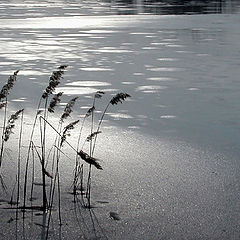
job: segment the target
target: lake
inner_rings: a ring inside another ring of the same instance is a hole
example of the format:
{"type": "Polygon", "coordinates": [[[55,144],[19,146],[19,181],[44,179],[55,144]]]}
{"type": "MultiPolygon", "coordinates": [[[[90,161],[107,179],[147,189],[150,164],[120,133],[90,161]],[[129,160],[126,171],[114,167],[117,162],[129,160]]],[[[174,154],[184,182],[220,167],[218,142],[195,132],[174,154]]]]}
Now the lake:
{"type": "MultiPolygon", "coordinates": [[[[100,90],[107,94],[97,103],[96,117],[100,116],[102,109],[113,95],[119,92],[125,92],[131,95],[131,99],[116,107],[111,107],[105,118],[104,123],[107,139],[111,139],[108,147],[98,149],[100,156],[110,160],[105,154],[110,153],[121,160],[116,163],[118,170],[112,184],[120,188],[125,185],[133,195],[129,207],[133,206],[135,212],[144,218],[143,224],[148,223],[148,216],[154,216],[154,222],[149,229],[159,228],[159,202],[164,201],[161,211],[165,221],[169,220],[161,232],[146,235],[145,239],[156,239],[160,236],[164,239],[199,239],[239,239],[239,227],[233,225],[240,212],[235,212],[239,195],[240,94],[239,68],[240,56],[240,5],[239,1],[185,1],[177,1],[173,4],[169,1],[98,1],[50,0],[38,2],[34,1],[2,0],[0,6],[0,84],[4,84],[10,74],[20,68],[16,86],[9,96],[9,108],[13,111],[25,107],[26,123],[30,124],[39,99],[48,82],[51,72],[64,63],[69,66],[57,90],[64,92],[61,110],[70,98],[78,96],[79,100],[71,119],[82,117],[91,105],[93,93],[100,90]],[[134,205],[135,197],[145,192],[156,197],[150,200],[144,194],[144,203],[151,201],[153,208],[145,207],[149,212],[145,215],[134,205]],[[130,175],[135,183],[136,189],[127,183],[130,175]],[[173,207],[168,199],[181,201],[173,207]],[[132,175],[124,168],[128,165],[136,175],[132,175]],[[187,217],[181,211],[186,208],[188,212],[187,217]],[[128,157],[133,160],[132,164],[125,161],[128,157]],[[168,209],[170,217],[162,213],[168,209]],[[220,230],[213,231],[220,225],[220,230]],[[148,161],[151,167],[145,166],[148,161]],[[195,208],[199,201],[198,211],[195,208]],[[154,190],[149,189],[151,183],[154,190]],[[199,190],[194,188],[198,184],[199,190]],[[199,200],[204,195],[205,199],[199,200]]],[[[121,235],[109,239],[127,239],[134,225],[130,224],[127,231],[123,225],[121,235]]],[[[111,185],[110,190],[125,200],[117,202],[127,202],[129,195],[123,191],[122,195],[111,185]]],[[[102,174],[103,187],[109,187],[102,174]]],[[[109,197],[115,205],[117,200],[109,193],[109,197]]],[[[140,235],[141,217],[138,221],[140,235]]],[[[109,177],[112,173],[106,169],[106,173],[109,177]]],[[[116,171],[108,164],[109,169],[116,171]]]]}
{"type": "Polygon", "coordinates": [[[219,12],[223,14],[191,14],[186,10],[185,15],[173,15],[181,7],[168,5],[168,14],[160,15],[161,11],[154,10],[158,15],[143,9],[148,8],[166,8],[164,4],[156,3],[143,5],[136,2],[127,4],[122,1],[84,1],[80,4],[76,1],[45,1],[39,4],[32,1],[2,1],[0,7],[1,14],[0,29],[1,33],[0,44],[0,74],[2,84],[8,75],[17,69],[21,69],[19,88],[14,93],[16,99],[11,100],[13,105],[31,104],[38,100],[33,98],[38,95],[39,89],[43,89],[48,77],[55,67],[61,64],[68,64],[72,68],[68,72],[60,90],[69,95],[83,95],[82,104],[87,105],[89,101],[87,97],[98,89],[102,89],[112,93],[120,90],[125,91],[132,95],[132,103],[121,108],[118,113],[109,114],[109,119],[136,131],[142,131],[159,136],[165,136],[176,137],[194,143],[212,146],[235,155],[239,155],[239,98],[238,93],[239,87],[238,74],[240,33],[238,28],[239,14],[225,14],[229,13],[238,12],[239,4],[233,1],[212,1],[207,5],[202,7],[203,13],[214,13],[219,12]],[[130,9],[134,10],[126,15],[121,14],[130,9]],[[24,89],[29,88],[27,97],[24,89]]]}

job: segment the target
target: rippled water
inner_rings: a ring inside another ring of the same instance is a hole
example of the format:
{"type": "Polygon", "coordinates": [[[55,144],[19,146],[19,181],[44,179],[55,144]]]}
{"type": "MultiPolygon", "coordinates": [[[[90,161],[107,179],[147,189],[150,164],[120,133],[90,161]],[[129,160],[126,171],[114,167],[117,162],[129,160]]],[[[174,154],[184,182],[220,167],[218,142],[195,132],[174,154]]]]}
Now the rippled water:
{"type": "MultiPolygon", "coordinates": [[[[239,105],[239,54],[240,32],[238,24],[240,19],[239,14],[160,15],[161,11],[153,12],[144,9],[166,8],[167,6],[158,4],[143,5],[136,2],[132,4],[124,4],[119,1],[66,1],[44,1],[40,3],[33,1],[19,1],[2,1],[0,5],[1,18],[0,25],[0,78],[2,83],[17,69],[21,69],[16,89],[11,94],[11,107],[35,107],[41,92],[47,84],[49,76],[56,66],[63,64],[70,65],[63,81],[58,90],[69,96],[80,95],[81,106],[89,106],[92,94],[98,90],[106,91],[109,96],[98,105],[104,105],[111,95],[119,91],[124,91],[132,95],[131,102],[120,106],[116,109],[112,109],[107,119],[113,123],[120,124],[134,131],[142,131],[159,136],[168,136],[205,145],[209,145],[230,153],[238,154],[240,110],[239,105]],[[130,15],[120,15],[131,10],[130,15]]],[[[239,3],[232,1],[221,2],[221,12],[217,1],[205,6],[203,13],[211,13],[215,12],[227,13],[238,12],[239,3]]],[[[179,9],[179,5],[172,6],[168,9],[179,9]]],[[[170,14],[175,12],[163,12],[170,14]]]]}
{"type": "MultiPolygon", "coordinates": [[[[79,96],[69,122],[85,116],[86,112],[92,105],[92,97],[98,89],[107,92],[101,99],[97,99],[94,121],[100,117],[101,112],[113,95],[120,91],[129,93],[132,97],[125,103],[110,107],[103,122],[103,134],[99,139],[96,156],[105,170],[94,175],[93,201],[107,202],[106,206],[97,208],[99,220],[95,223],[85,222],[85,218],[78,222],[69,206],[70,198],[66,195],[72,182],[72,170],[75,164],[66,157],[61,162],[61,185],[63,193],[63,214],[69,220],[62,225],[62,238],[73,239],[80,237],[92,239],[97,239],[95,226],[105,230],[111,239],[239,239],[239,189],[240,96],[239,68],[240,54],[239,1],[197,1],[179,1],[175,4],[163,4],[164,1],[111,1],[47,0],[39,2],[34,0],[1,0],[0,5],[0,86],[6,82],[10,74],[19,69],[18,80],[9,95],[9,116],[14,110],[25,108],[22,156],[21,164],[25,164],[26,142],[40,96],[47,85],[51,74],[59,65],[65,64],[70,65],[56,91],[64,91],[63,99],[54,117],[50,116],[48,120],[56,126],[67,102],[73,97],[79,96]],[[117,223],[107,218],[111,211],[119,211],[122,220],[117,223]],[[87,233],[79,231],[82,223],[87,233]]],[[[45,220],[40,224],[37,216],[19,226],[9,224],[12,218],[4,211],[0,211],[3,227],[2,235],[16,240],[14,229],[27,238],[35,239],[44,233],[45,220]]],[[[20,126],[15,126],[15,136],[6,145],[3,172],[10,191],[14,185],[17,155],[14,147],[18,145],[18,134],[20,126]]],[[[74,130],[68,140],[75,146],[78,132],[74,130]]],[[[47,148],[56,133],[48,128],[47,148]]],[[[36,162],[36,185],[40,183],[39,161],[36,162]]],[[[66,154],[73,160],[75,153],[66,147],[66,154]]],[[[53,238],[57,237],[57,222],[51,234],[53,238]]],[[[83,136],[90,133],[84,128],[83,136]]],[[[91,125],[86,121],[86,129],[91,125]]],[[[40,133],[36,130],[36,139],[40,133]]]]}

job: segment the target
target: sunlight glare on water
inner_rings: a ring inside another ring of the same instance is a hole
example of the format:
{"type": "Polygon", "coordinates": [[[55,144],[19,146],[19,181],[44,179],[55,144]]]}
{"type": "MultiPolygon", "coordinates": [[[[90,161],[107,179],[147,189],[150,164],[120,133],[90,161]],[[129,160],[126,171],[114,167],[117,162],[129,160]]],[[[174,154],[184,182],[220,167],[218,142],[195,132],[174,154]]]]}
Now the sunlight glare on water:
{"type": "MultiPolygon", "coordinates": [[[[98,90],[105,90],[111,97],[117,90],[127,92],[132,96],[132,104],[120,106],[130,108],[132,118],[122,124],[137,126],[137,115],[144,114],[152,120],[145,119],[144,128],[142,122],[138,127],[143,131],[160,135],[168,134],[170,129],[176,136],[209,142],[212,142],[212,136],[218,133],[218,144],[225,146],[225,139],[231,139],[231,144],[237,144],[238,140],[234,125],[238,121],[239,115],[232,117],[232,112],[237,113],[238,101],[234,89],[238,89],[236,80],[238,75],[235,67],[238,63],[238,57],[235,50],[239,48],[239,32],[237,24],[240,15],[223,14],[201,15],[172,15],[170,11],[189,11],[186,6],[168,8],[169,14],[163,14],[162,9],[153,4],[143,5],[125,4],[106,2],[91,2],[59,1],[38,3],[32,1],[16,3],[5,1],[1,6],[1,11],[5,10],[9,15],[1,15],[0,28],[1,33],[0,44],[1,54],[0,58],[1,78],[5,78],[17,69],[21,69],[19,76],[21,83],[14,99],[25,97],[23,91],[27,86],[31,90],[26,99],[26,103],[39,93],[39,88],[44,86],[55,67],[62,64],[71,65],[57,91],[64,91],[64,94],[84,96],[83,104],[87,105],[92,94],[98,90]],[[171,123],[162,122],[165,116],[179,116],[171,119],[171,123]],[[120,9],[131,14],[118,15],[120,9]],[[209,131],[214,129],[214,134],[209,135],[209,131]],[[156,9],[155,13],[150,12],[150,5],[152,10],[156,9]],[[197,137],[199,133],[203,138],[197,137]],[[31,16],[29,11],[34,11],[31,16]],[[40,13],[42,17],[36,16],[40,13]]],[[[208,9],[216,10],[219,5],[209,3],[208,9]]],[[[231,6],[221,5],[222,13],[231,6]]],[[[206,6],[200,10],[206,12],[206,6]]],[[[200,9],[195,8],[196,14],[200,9]]]]}

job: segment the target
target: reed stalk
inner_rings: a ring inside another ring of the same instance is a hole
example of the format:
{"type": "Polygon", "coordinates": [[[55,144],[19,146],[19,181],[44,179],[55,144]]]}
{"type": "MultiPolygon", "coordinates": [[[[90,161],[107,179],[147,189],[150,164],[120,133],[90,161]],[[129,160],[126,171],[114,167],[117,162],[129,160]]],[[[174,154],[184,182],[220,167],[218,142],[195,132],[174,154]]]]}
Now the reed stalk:
{"type": "Polygon", "coordinates": [[[20,170],[21,152],[22,137],[23,131],[23,116],[24,112],[22,110],[21,115],[21,121],[20,128],[19,137],[18,152],[18,167],[17,182],[17,207],[18,207],[20,195],[20,174],[21,168],[20,170]]]}

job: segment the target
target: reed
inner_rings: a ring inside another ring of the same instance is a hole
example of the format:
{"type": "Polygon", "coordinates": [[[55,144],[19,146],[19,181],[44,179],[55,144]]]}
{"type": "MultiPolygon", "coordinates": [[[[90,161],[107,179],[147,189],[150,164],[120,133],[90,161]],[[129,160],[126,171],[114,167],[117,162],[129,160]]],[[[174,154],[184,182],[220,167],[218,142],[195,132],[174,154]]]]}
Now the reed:
{"type": "MultiPolygon", "coordinates": [[[[77,187],[80,182],[81,192],[83,189],[83,181],[86,182],[86,193],[82,194],[82,198],[86,197],[83,202],[85,207],[91,208],[91,182],[94,169],[103,170],[103,167],[98,158],[94,156],[98,136],[102,133],[101,128],[106,113],[111,105],[116,105],[125,101],[131,95],[121,92],[112,97],[102,112],[99,119],[95,115],[96,105],[96,101],[106,94],[102,91],[97,91],[93,96],[92,105],[87,111],[82,120],[82,124],[79,131],[76,149],[71,145],[69,139],[72,133],[81,119],[73,121],[66,125],[65,122],[72,114],[74,106],[77,101],[78,97],[71,98],[61,115],[56,128],[51,123],[51,117],[55,112],[56,107],[61,100],[63,92],[55,93],[50,101],[50,97],[55,91],[62,79],[67,65],[62,65],[52,72],[47,86],[42,93],[40,97],[31,131],[28,148],[24,176],[23,204],[22,209],[32,209],[26,206],[29,163],[32,158],[31,191],[30,201],[33,202],[33,186],[35,173],[36,169],[35,158],[38,158],[40,162],[42,182],[42,206],[36,208],[45,212],[49,210],[47,229],[51,220],[52,208],[55,200],[54,195],[58,192],[58,206],[59,224],[62,225],[61,212],[61,207],[60,156],[66,155],[64,146],[68,145],[76,154],[74,173],[73,187],[74,201],[77,193],[77,187]],[[87,136],[82,142],[82,133],[87,117],[91,126],[87,129],[87,136]],[[39,140],[34,134],[38,125],[40,130],[40,145],[35,143],[35,138],[39,140]],[[48,136],[49,125],[56,133],[55,141],[48,136]],[[48,192],[46,188],[46,182],[51,179],[51,186],[48,192]],[[52,149],[47,156],[48,146],[55,150],[52,156],[52,149]],[[52,167],[49,167],[50,157],[52,158],[52,167]],[[87,167],[88,167],[88,174],[82,171],[87,167]],[[87,150],[83,147],[87,144],[87,150]],[[84,144],[80,147],[80,142],[84,144]]],[[[13,87],[19,71],[15,71],[13,75],[9,77],[7,84],[4,85],[0,93],[0,110],[4,108],[3,130],[1,138],[0,167],[1,168],[4,151],[4,143],[10,139],[15,127],[17,120],[21,117],[18,145],[17,170],[17,176],[13,186],[11,202],[13,203],[13,196],[17,193],[16,204],[17,202],[17,209],[22,196],[20,193],[21,185],[20,181],[21,173],[21,153],[24,122],[23,123],[24,109],[18,110],[7,119],[8,96],[10,91],[13,87]]],[[[2,175],[0,173],[0,182],[4,189],[6,186],[3,181],[2,175]]],[[[48,228],[47,230],[46,240],[48,236],[48,228]]]]}
{"type": "Polygon", "coordinates": [[[3,139],[5,142],[9,140],[10,135],[13,133],[13,129],[15,126],[15,122],[19,117],[20,114],[23,113],[24,109],[20,109],[22,110],[19,110],[10,116],[9,121],[8,119],[7,125],[4,132],[3,139]]]}
{"type": "Polygon", "coordinates": [[[69,117],[71,113],[73,110],[72,110],[75,103],[78,98],[79,97],[74,97],[76,98],[71,99],[66,106],[62,115],[60,119],[60,122],[62,122],[69,117]]]}
{"type": "MultiPolygon", "coordinates": [[[[45,118],[47,115],[47,107],[48,97],[53,93],[63,77],[65,71],[68,66],[66,65],[62,65],[58,67],[56,71],[53,71],[49,79],[49,83],[48,85],[43,92],[41,96],[37,107],[37,111],[35,116],[33,125],[29,142],[27,157],[25,168],[24,192],[24,203],[23,208],[27,207],[26,206],[27,185],[28,177],[28,169],[30,157],[31,147],[36,126],[38,117],[43,113],[45,118]],[[40,109],[42,101],[43,100],[45,100],[45,103],[44,110],[40,109]]],[[[42,170],[43,192],[43,209],[45,209],[46,211],[47,206],[47,202],[46,191],[44,167],[45,163],[45,131],[46,127],[44,124],[43,128],[43,132],[41,132],[42,138],[41,136],[42,156],[42,170]]],[[[49,106],[50,109],[53,110],[55,106],[52,105],[51,107],[49,106]]],[[[58,96],[56,102],[57,104],[59,95],[58,96]]]]}
{"type": "MultiPolygon", "coordinates": [[[[0,109],[4,108],[4,112],[3,125],[1,141],[0,159],[0,169],[1,169],[3,157],[4,145],[5,139],[4,141],[4,136],[6,124],[7,114],[8,95],[10,91],[13,87],[15,82],[16,82],[18,73],[19,73],[19,70],[16,71],[12,74],[14,75],[10,75],[7,82],[2,88],[0,92],[0,109]]],[[[5,189],[3,180],[2,176],[0,175],[1,177],[0,177],[3,188],[5,189]]]]}
{"type": "Polygon", "coordinates": [[[48,109],[49,112],[54,113],[55,109],[55,108],[58,102],[59,103],[61,101],[61,97],[63,93],[64,92],[60,92],[56,94],[55,94],[50,103],[48,109]]]}
{"type": "MultiPolygon", "coordinates": [[[[117,93],[109,102],[105,108],[99,121],[98,126],[96,132],[99,132],[105,115],[110,105],[117,105],[118,103],[122,103],[128,98],[132,96],[128,95],[130,94],[124,93],[120,92],[122,93],[117,93]]],[[[92,152],[91,154],[93,155],[96,145],[97,137],[99,135],[96,135],[95,139],[94,137],[93,149],[92,147],[92,152]]]]}
{"type": "MultiPolygon", "coordinates": [[[[66,143],[67,136],[70,136],[70,131],[74,129],[76,124],[80,121],[78,120],[70,123],[62,129],[61,131],[63,122],[69,117],[73,110],[73,108],[75,104],[78,97],[75,97],[70,100],[67,104],[60,118],[58,129],[52,128],[56,131],[58,138],[56,137],[55,142],[57,151],[56,152],[56,169],[53,184],[51,184],[51,188],[50,193],[51,191],[50,200],[50,208],[49,206],[50,211],[49,212],[48,225],[49,227],[51,217],[52,209],[53,202],[56,184],[57,184],[58,190],[58,204],[59,222],[60,226],[62,225],[61,214],[61,197],[60,180],[59,165],[60,157],[60,153],[62,153],[61,147],[62,148],[65,141],[66,143]]],[[[44,119],[47,124],[48,122],[45,118],[42,119],[44,119]]],[[[48,232],[47,230],[47,234],[48,236],[48,232]]],[[[51,123],[50,126],[52,127],[51,123]]]]}
{"type": "MultiPolygon", "coordinates": [[[[90,156],[84,157],[87,158],[89,165],[90,163],[89,169],[87,185],[87,188],[86,197],[88,201],[88,208],[92,207],[91,206],[90,200],[91,198],[91,169],[92,163],[96,168],[101,169],[102,169],[100,165],[100,167],[98,167],[98,164],[93,157],[94,152],[96,145],[97,137],[100,132],[100,128],[103,121],[103,119],[110,105],[116,105],[119,103],[123,103],[123,101],[127,98],[131,97],[129,94],[120,92],[122,93],[117,93],[110,101],[105,108],[99,121],[99,122],[96,132],[95,130],[94,134],[91,128],[91,133],[88,137],[87,140],[90,139],[90,156]],[[93,136],[94,137],[94,141],[92,144],[93,136]]],[[[101,97],[101,93],[97,92],[95,95],[94,100],[93,107],[95,103],[95,98],[97,98],[101,97]]],[[[86,160],[82,157],[82,159],[86,160]]]]}

